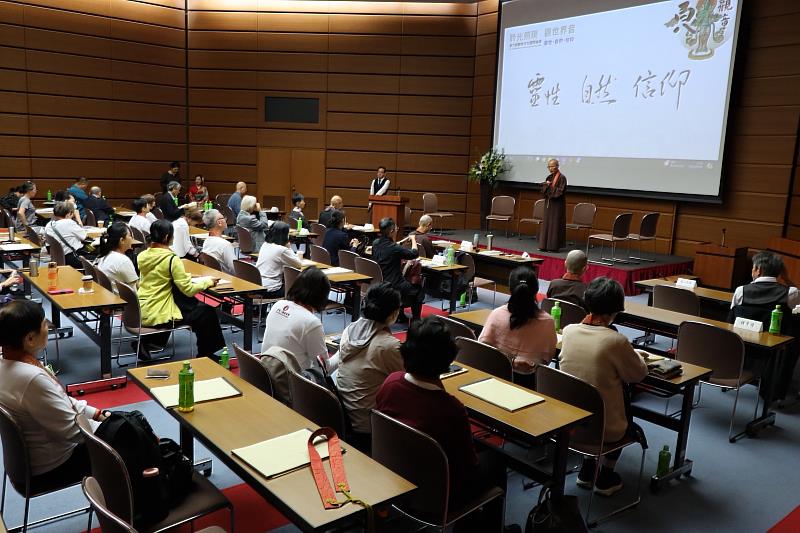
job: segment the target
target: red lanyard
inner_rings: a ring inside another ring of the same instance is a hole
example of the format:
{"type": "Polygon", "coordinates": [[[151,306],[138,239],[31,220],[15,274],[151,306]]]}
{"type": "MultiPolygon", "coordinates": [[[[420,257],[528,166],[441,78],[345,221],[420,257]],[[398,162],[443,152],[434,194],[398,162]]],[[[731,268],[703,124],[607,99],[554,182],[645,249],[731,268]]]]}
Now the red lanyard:
{"type": "Polygon", "coordinates": [[[313,477],[325,509],[334,509],[339,508],[350,502],[364,507],[367,512],[367,531],[374,530],[372,507],[362,500],[353,498],[351,494],[344,467],[339,438],[335,431],[327,426],[316,430],[310,435],[307,443],[311,469],[313,477]],[[327,438],[330,467],[335,488],[331,486],[321,458],[314,445],[314,440],[321,435],[327,438]],[[342,493],[347,498],[343,501],[337,501],[336,492],[342,493]]]}

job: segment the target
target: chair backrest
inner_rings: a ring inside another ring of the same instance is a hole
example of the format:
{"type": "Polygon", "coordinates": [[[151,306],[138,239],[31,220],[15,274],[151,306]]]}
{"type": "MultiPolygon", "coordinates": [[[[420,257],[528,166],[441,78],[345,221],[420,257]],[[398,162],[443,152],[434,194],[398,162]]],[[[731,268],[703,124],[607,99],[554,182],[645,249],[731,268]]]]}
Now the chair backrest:
{"type": "Polygon", "coordinates": [[[338,398],[333,392],[292,371],[289,376],[292,400],[292,409],[321,427],[332,427],[340,437],[346,438],[344,411],[338,398]]]}
{"type": "Polygon", "coordinates": [[[81,415],[76,415],[76,420],[85,441],[90,458],[92,475],[97,481],[103,493],[109,511],[125,522],[132,523],[133,519],[133,498],[129,473],[121,457],[111,446],[97,437],[86,419],[81,415]]]}
{"type": "Polygon", "coordinates": [[[96,512],[102,533],[137,533],[135,529],[113,513],[107,508],[103,492],[96,478],[89,476],[82,481],[81,486],[84,494],[94,511],[96,512]]]}
{"type": "Polygon", "coordinates": [[[78,258],[82,266],[85,275],[91,275],[96,282],[97,280],[96,271],[95,273],[96,268],[94,266],[89,260],[82,256],[79,256],[78,258]]]}
{"type": "Polygon", "coordinates": [[[220,193],[215,196],[215,201],[221,206],[225,206],[227,205],[229,200],[232,195],[232,193],[220,193]]]}
{"type": "Polygon", "coordinates": [[[613,237],[621,238],[626,239],[630,232],[630,226],[632,218],[632,213],[620,213],[615,219],[612,228],[612,233],[613,237]]]}
{"type": "Polygon", "coordinates": [[[239,369],[239,376],[246,381],[260,390],[271,396],[273,395],[273,389],[269,373],[265,367],[261,364],[260,358],[238,346],[235,342],[233,348],[236,355],[239,369]]]}
{"type": "Polygon", "coordinates": [[[28,495],[30,475],[30,460],[22,429],[13,416],[5,407],[0,406],[0,439],[2,443],[4,466],[5,472],[8,476],[13,487],[22,495],[28,495]]]}
{"type": "Polygon", "coordinates": [[[83,222],[84,226],[90,226],[94,227],[97,226],[97,221],[95,215],[91,209],[84,209],[85,214],[83,218],[83,222]]]}
{"type": "Polygon", "coordinates": [[[478,341],[473,338],[459,337],[455,340],[458,347],[458,353],[455,360],[492,375],[509,381],[513,381],[513,369],[511,359],[496,348],[478,341]]]}
{"type": "Polygon", "coordinates": [[[220,271],[222,270],[221,266],[218,260],[214,257],[204,252],[201,252],[198,258],[200,263],[210,268],[220,271]]]}
{"type": "Polygon", "coordinates": [[[147,245],[148,241],[149,233],[147,236],[141,229],[128,225],[128,227],[134,240],[138,241],[142,243],[141,245],[134,246],[134,250],[138,246],[143,247],[147,245]]]}
{"type": "Polygon", "coordinates": [[[515,198],[508,196],[496,196],[492,198],[490,214],[496,216],[506,216],[513,217],[515,205],[515,198]]]}
{"type": "Polygon", "coordinates": [[[290,380],[290,376],[291,372],[300,372],[302,371],[296,358],[291,352],[283,348],[276,346],[272,346],[263,350],[260,356],[260,361],[269,374],[273,392],[272,396],[281,402],[290,407],[292,406],[292,392],[290,380]]]}
{"type": "Polygon", "coordinates": [[[65,254],[64,248],[59,240],[49,235],[46,235],[45,239],[51,258],[51,260],[57,263],[57,265],[62,266],[66,265],[65,254]]]}
{"type": "Polygon", "coordinates": [[[591,203],[582,202],[576,204],[573,211],[572,223],[577,225],[588,226],[593,226],[597,208],[595,204],[591,203]]]}
{"type": "Polygon", "coordinates": [[[561,311],[560,326],[562,329],[568,325],[582,322],[587,313],[583,308],[570,302],[553,298],[545,298],[540,305],[541,309],[549,314],[555,302],[558,301],[561,311]]]}
{"type": "Polygon", "coordinates": [[[2,211],[3,218],[2,227],[6,227],[5,228],[14,226],[14,216],[10,210],[3,208],[2,211]]]}
{"type": "Polygon", "coordinates": [[[355,257],[355,271],[360,274],[361,274],[373,277],[369,285],[374,285],[383,281],[383,274],[378,263],[373,260],[361,257],[355,257]]]}
{"type": "Polygon", "coordinates": [[[409,508],[417,516],[431,517],[431,521],[439,525],[445,524],[448,513],[449,488],[449,465],[447,457],[441,446],[430,436],[374,409],[371,415],[372,439],[372,458],[389,469],[416,485],[417,489],[408,501],[409,508]]]}
{"type": "Polygon", "coordinates": [[[356,253],[349,250],[338,250],[339,265],[340,267],[355,271],[356,270],[355,259],[360,256],[356,253]]]}
{"type": "Polygon", "coordinates": [[[643,215],[640,224],[639,234],[640,238],[655,238],[657,231],[657,227],[660,214],[659,212],[650,212],[643,215]]]}
{"type": "Polygon", "coordinates": [[[310,232],[318,235],[312,239],[311,238],[312,243],[318,246],[322,246],[324,242],[324,239],[327,228],[324,224],[316,223],[311,223],[309,227],[310,232]]]}
{"type": "Polygon", "coordinates": [[[593,385],[567,373],[548,366],[538,366],[536,373],[536,391],[589,412],[594,415],[575,427],[570,438],[571,445],[579,444],[598,446],[604,441],[605,413],[603,400],[598,390],[593,385]]]}
{"type": "Polygon", "coordinates": [[[141,328],[141,311],[137,293],[134,288],[123,283],[118,283],[117,288],[119,296],[126,302],[121,318],[123,325],[130,331],[136,330],[141,328]]]}
{"type": "Polygon", "coordinates": [[[457,262],[467,267],[467,270],[463,271],[461,278],[464,282],[469,283],[474,278],[476,270],[475,261],[470,253],[462,253],[457,255],[457,262]]]}
{"type": "Polygon", "coordinates": [[[310,259],[313,261],[324,264],[329,265],[331,264],[331,259],[330,252],[326,249],[321,246],[314,244],[310,244],[310,259]]]}
{"type": "Polygon", "coordinates": [[[438,212],[438,199],[435,193],[428,192],[423,194],[423,214],[438,212]]]}
{"type": "Polygon", "coordinates": [[[533,210],[532,218],[535,220],[543,220],[544,218],[546,204],[546,200],[540,199],[534,203],[533,210]]]}
{"type": "Polygon", "coordinates": [[[477,339],[474,330],[465,324],[462,323],[449,317],[438,315],[434,315],[435,319],[443,323],[453,338],[463,337],[467,339],[477,339]]]}
{"type": "Polygon", "coordinates": [[[283,267],[284,287],[284,294],[288,294],[293,284],[299,276],[301,272],[299,269],[293,267],[285,266],[283,267]]]}
{"type": "Polygon", "coordinates": [[[699,316],[699,298],[693,291],[673,286],[663,285],[654,286],[653,297],[653,307],[678,312],[695,316],[699,316]]]}
{"type": "Polygon", "coordinates": [[[222,214],[225,216],[228,227],[234,227],[236,224],[236,214],[234,214],[233,210],[228,206],[226,201],[226,203],[222,205],[222,214]]]}
{"type": "Polygon", "coordinates": [[[110,279],[100,268],[95,268],[95,274],[97,283],[101,286],[107,290],[114,292],[114,287],[110,279]]]}
{"type": "Polygon", "coordinates": [[[236,228],[237,236],[239,244],[239,249],[241,253],[250,253],[254,251],[254,245],[252,237],[250,230],[237,225],[236,228]]]}
{"type": "Polygon", "coordinates": [[[26,229],[25,237],[35,245],[41,247],[43,244],[42,240],[38,233],[34,230],[32,226],[28,226],[27,231],[26,229]]]}
{"type": "Polygon", "coordinates": [[[259,271],[255,264],[245,261],[237,259],[233,261],[234,271],[236,277],[258,285],[262,285],[262,279],[259,271]]]}
{"type": "Polygon", "coordinates": [[[162,210],[158,207],[154,207],[151,211],[151,212],[156,218],[160,220],[165,218],[162,210]]]}
{"type": "Polygon", "coordinates": [[[705,367],[713,370],[711,378],[724,379],[734,379],[739,377],[743,366],[745,350],[743,341],[739,335],[734,332],[711,325],[697,322],[687,321],[680,325],[678,331],[676,358],[681,361],[705,367]]]}

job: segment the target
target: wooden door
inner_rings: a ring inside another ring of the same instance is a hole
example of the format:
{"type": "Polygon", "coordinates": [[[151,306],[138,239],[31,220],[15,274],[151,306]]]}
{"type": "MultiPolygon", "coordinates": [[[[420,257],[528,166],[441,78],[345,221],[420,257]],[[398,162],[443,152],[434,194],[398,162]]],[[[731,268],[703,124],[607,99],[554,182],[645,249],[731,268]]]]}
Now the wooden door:
{"type": "Polygon", "coordinates": [[[259,201],[263,202],[265,197],[270,198],[270,205],[261,206],[267,208],[278,203],[277,197],[285,199],[283,209],[288,211],[292,208],[291,199],[293,193],[298,192],[306,196],[306,217],[315,219],[325,202],[323,198],[325,185],[325,151],[321,149],[270,147],[260,147],[258,154],[258,173],[257,192],[259,201]]]}

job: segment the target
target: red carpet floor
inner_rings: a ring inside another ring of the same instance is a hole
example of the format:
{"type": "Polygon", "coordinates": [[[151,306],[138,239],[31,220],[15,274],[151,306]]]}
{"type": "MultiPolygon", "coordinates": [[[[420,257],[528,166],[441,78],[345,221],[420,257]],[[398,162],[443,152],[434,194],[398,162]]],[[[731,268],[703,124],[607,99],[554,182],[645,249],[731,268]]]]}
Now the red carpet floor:
{"type": "Polygon", "coordinates": [[[800,505],[769,530],[769,533],[797,533],[800,529],[800,505]]]}

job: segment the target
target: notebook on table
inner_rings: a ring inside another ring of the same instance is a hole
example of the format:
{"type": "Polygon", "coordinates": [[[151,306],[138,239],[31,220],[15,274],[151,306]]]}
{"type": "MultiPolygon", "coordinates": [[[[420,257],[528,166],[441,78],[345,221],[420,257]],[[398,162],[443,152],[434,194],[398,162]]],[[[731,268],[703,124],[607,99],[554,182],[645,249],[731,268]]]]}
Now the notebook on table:
{"type": "MultiPolygon", "coordinates": [[[[223,377],[218,377],[212,379],[195,381],[194,386],[194,404],[232,397],[241,395],[241,392],[223,377]]],[[[179,402],[179,384],[151,388],[150,391],[161,404],[167,409],[178,406],[179,402]]]]}
{"type": "MultiPolygon", "coordinates": [[[[300,430],[241,448],[233,449],[231,453],[247,463],[265,477],[269,479],[294,471],[305,466],[310,463],[307,444],[309,436],[313,433],[310,429],[305,428],[300,430]]],[[[326,439],[321,437],[314,443],[320,458],[324,459],[328,457],[329,453],[326,439]]],[[[342,446],[342,453],[347,452],[342,446]]]]}
{"type": "Polygon", "coordinates": [[[471,384],[462,386],[459,390],[502,408],[508,411],[513,412],[539,403],[545,401],[544,398],[533,393],[494,378],[487,378],[471,384]]]}

